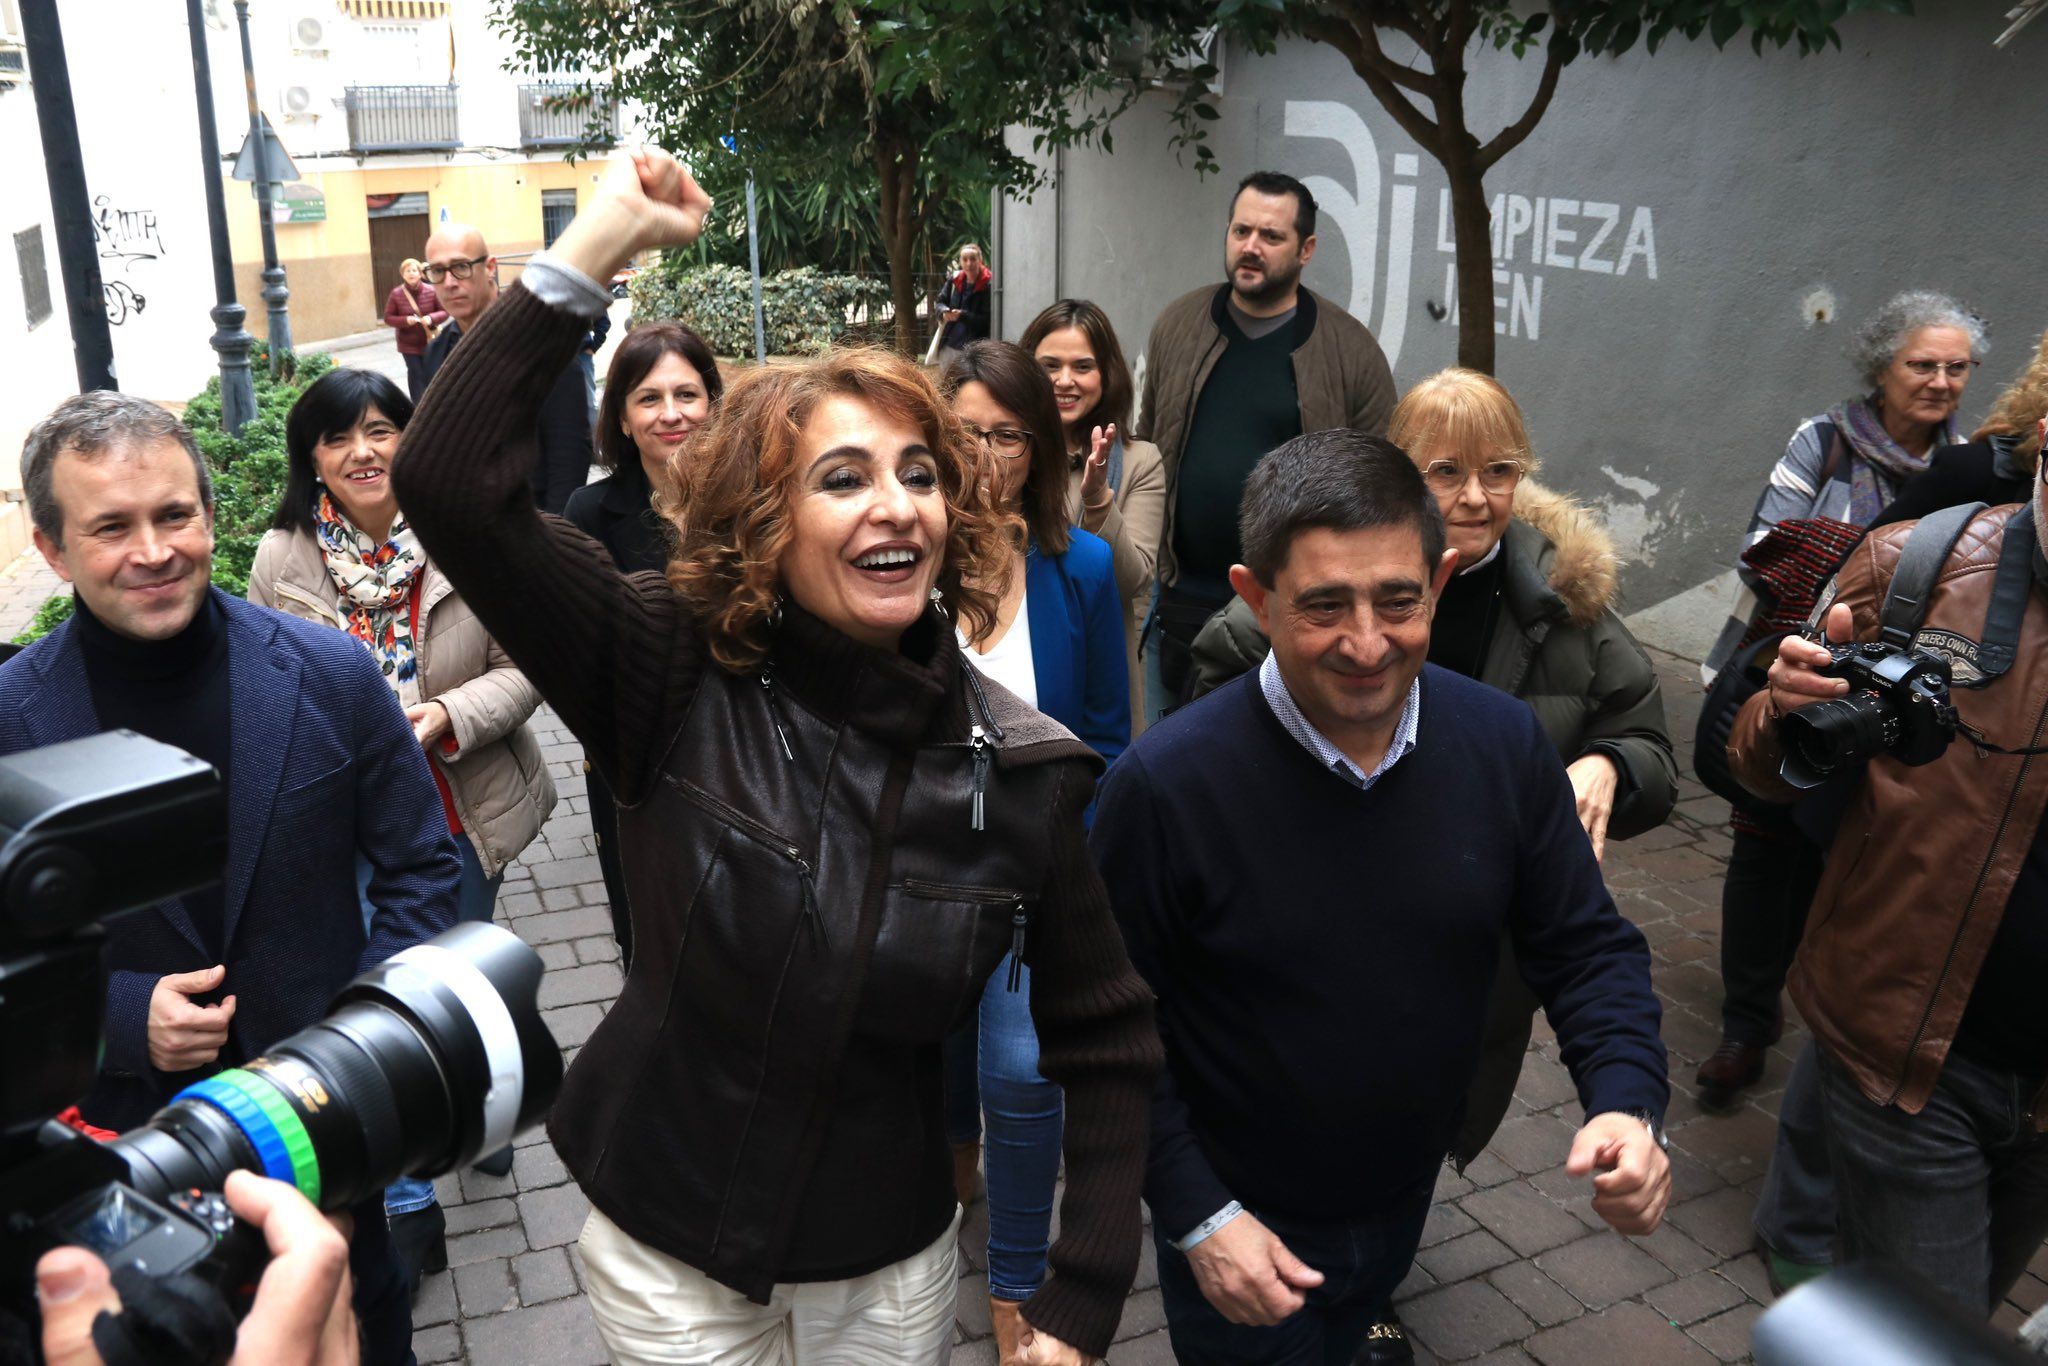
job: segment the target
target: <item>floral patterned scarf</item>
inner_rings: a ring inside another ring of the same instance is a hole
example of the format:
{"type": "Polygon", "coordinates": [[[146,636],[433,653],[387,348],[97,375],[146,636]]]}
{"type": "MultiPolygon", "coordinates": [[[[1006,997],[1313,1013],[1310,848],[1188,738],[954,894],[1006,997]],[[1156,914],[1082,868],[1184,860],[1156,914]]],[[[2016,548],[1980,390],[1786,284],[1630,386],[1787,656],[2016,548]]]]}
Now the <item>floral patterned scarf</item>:
{"type": "Polygon", "coordinates": [[[339,509],[326,489],[322,489],[315,507],[316,530],[329,577],[338,591],[345,629],[368,648],[390,686],[409,704],[416,689],[416,660],[409,600],[425,563],[424,554],[402,515],[394,522],[388,539],[380,545],[353,525],[339,509]]]}

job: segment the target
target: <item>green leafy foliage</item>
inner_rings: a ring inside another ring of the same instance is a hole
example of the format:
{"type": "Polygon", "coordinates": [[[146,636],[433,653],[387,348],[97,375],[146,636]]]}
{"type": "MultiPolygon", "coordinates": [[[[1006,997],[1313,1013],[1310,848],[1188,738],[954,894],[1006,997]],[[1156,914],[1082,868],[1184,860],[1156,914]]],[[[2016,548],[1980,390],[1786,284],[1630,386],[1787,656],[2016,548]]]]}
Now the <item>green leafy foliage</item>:
{"type": "MultiPolygon", "coordinates": [[[[635,0],[493,0],[492,22],[510,38],[516,65],[529,70],[589,70],[644,110],[653,136],[711,179],[739,188],[750,168],[761,188],[798,206],[802,224],[830,233],[856,215],[867,221],[887,263],[898,345],[909,347],[920,275],[956,241],[946,207],[985,198],[995,188],[1026,192],[1043,182],[1045,166],[1005,139],[1005,129],[1027,129],[1034,151],[1092,139],[1133,102],[1162,58],[1188,56],[1199,48],[1190,19],[1206,8],[1199,0],[635,0]]],[[[743,214],[742,196],[715,190],[718,224],[743,214]]],[[[836,251],[814,253],[797,264],[834,265],[850,259],[836,251]]],[[[707,246],[701,260],[729,259],[707,246]]]]}
{"type": "MultiPolygon", "coordinates": [[[[334,366],[326,353],[298,354],[286,368],[288,378],[271,379],[267,347],[259,341],[252,349],[251,361],[257,405],[256,415],[233,437],[221,427],[220,381],[216,375],[188,405],[182,415],[211,471],[215,504],[213,583],[236,596],[245,596],[255,550],[274,513],[284,485],[286,469],[285,419],[302,389],[334,366]]],[[[74,599],[68,591],[48,599],[13,643],[27,645],[44,635],[70,616],[74,599]]]]}
{"type": "MultiPolygon", "coordinates": [[[[889,294],[887,283],[868,277],[823,273],[810,266],[764,275],[762,296],[767,346],[770,354],[815,354],[840,341],[872,335],[856,321],[858,312],[877,317],[889,294]]],[[[753,353],[751,281],[748,271],[727,265],[692,266],[673,262],[640,274],[632,284],[633,323],[672,318],[695,329],[718,356],[752,357],[753,353]]]]}

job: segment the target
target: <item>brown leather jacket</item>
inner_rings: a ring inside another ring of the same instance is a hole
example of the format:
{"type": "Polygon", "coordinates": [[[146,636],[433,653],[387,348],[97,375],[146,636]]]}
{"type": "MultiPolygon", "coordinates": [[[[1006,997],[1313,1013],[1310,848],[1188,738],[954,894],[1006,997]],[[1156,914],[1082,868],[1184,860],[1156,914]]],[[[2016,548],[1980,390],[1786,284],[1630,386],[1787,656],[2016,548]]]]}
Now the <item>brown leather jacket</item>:
{"type": "MultiPolygon", "coordinates": [[[[1835,838],[1789,981],[1790,992],[1815,1036],[1846,1066],[1870,1100],[1917,1114],[1933,1089],[2024,859],[2048,808],[2048,761],[1987,754],[1960,738],[1935,763],[1910,769],[1884,757],[1872,760],[1835,838]]],[[[1940,577],[1914,644],[1951,657],[1959,685],[1971,678],[2007,522],[2030,511],[2022,504],[1987,510],[1966,527],[1940,577]]],[[[1962,719],[1997,743],[2014,748],[2039,745],[2048,734],[2048,592],[2037,585],[2026,607],[2017,659],[2007,674],[1981,689],[1957,686],[1953,695],[1962,719]]],[[[1837,599],[1853,608],[1856,641],[1875,640],[1884,596],[1913,522],[1873,531],[1836,576],[1837,599]]],[[[1783,754],[1766,693],[1757,694],[1740,712],[1729,745],[1729,762],[1740,781],[1767,800],[1788,801],[1795,794],[1777,776],[1783,754]]],[[[2037,1096],[2035,1125],[2044,1127],[2037,1096]]]]}

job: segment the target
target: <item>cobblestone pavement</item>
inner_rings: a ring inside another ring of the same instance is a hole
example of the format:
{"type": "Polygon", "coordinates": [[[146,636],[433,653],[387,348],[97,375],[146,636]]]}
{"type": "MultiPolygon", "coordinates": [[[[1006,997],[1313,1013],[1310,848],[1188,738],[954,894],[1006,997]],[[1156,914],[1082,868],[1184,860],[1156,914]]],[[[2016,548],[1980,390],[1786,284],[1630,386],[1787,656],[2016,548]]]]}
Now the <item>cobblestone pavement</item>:
{"type": "MultiPolygon", "coordinates": [[[[1621,1238],[1599,1224],[1585,1186],[1561,1170],[1579,1116],[1575,1093],[1540,1017],[1511,1114],[1490,1149],[1461,1176],[1445,1172],[1414,1268],[1397,1297],[1421,1361],[1539,1362],[1546,1366],[1673,1366],[1747,1360],[1751,1326],[1771,1297],[1748,1223],[1773,1136],[1776,1102],[1804,1032],[1791,1027],[1750,1103],[1730,1116],[1705,1116],[1691,1093],[1695,1064],[1718,1043],[1719,893],[1729,847],[1725,804],[1685,778],[1679,808],[1665,828],[1608,850],[1607,878],[1620,907],[1649,939],[1672,1064],[1673,1100],[1668,1118],[1675,1191],[1666,1225],[1649,1238],[1621,1238]]],[[[464,1361],[481,1366],[577,1366],[606,1360],[582,1293],[574,1242],[589,1207],[538,1130],[520,1140],[512,1173],[500,1179],[467,1170],[437,1183],[447,1212],[451,1269],[427,1279],[415,1309],[415,1348],[422,1364],[464,1361]]],[[[497,917],[540,951],[548,966],[540,1001],[556,1038],[571,1059],[618,991],[621,980],[582,790],[580,748],[546,709],[533,722],[564,797],[540,838],[507,874],[497,917]]],[[[966,1223],[955,1363],[994,1364],[985,1286],[985,1204],[966,1223]]],[[[1171,1362],[1149,1243],[1109,1363],[1124,1366],[1171,1362]]],[[[1701,696],[1693,664],[1658,655],[1674,736],[1688,742],[1701,696]]],[[[2040,1257],[1997,1319],[2007,1328],[2048,1299],[2048,1256],[2040,1257]]],[[[19,608],[8,590],[25,567],[0,570],[0,630],[11,635],[43,594],[19,608]]]]}

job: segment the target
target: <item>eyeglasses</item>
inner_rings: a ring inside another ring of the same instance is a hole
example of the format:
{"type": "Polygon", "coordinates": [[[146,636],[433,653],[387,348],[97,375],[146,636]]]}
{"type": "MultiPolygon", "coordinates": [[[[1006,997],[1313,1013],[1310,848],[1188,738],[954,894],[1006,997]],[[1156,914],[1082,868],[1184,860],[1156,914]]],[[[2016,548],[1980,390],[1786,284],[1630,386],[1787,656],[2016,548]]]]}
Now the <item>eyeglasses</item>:
{"type": "Polygon", "coordinates": [[[466,280],[470,278],[474,267],[489,260],[488,255],[476,258],[460,259],[443,265],[438,263],[424,265],[421,272],[429,283],[438,284],[450,276],[458,280],[466,280]]]}
{"type": "Polygon", "coordinates": [[[1449,460],[1434,461],[1423,472],[1426,483],[1438,493],[1451,493],[1462,489],[1475,473],[1484,492],[1495,494],[1510,492],[1517,486],[1524,473],[1524,466],[1519,460],[1501,459],[1471,469],[1449,460]]]}
{"type": "Polygon", "coordinates": [[[962,423],[967,434],[993,452],[1005,458],[1012,459],[1022,456],[1029,447],[1033,434],[1028,431],[1012,428],[1000,428],[992,430],[984,430],[972,423],[962,423]]]}
{"type": "Polygon", "coordinates": [[[1966,380],[1972,369],[1981,363],[1976,360],[1942,362],[1929,359],[1914,359],[1900,362],[1916,377],[1924,379],[1932,378],[1938,373],[1945,373],[1950,380],[1957,381],[1966,380]]]}

